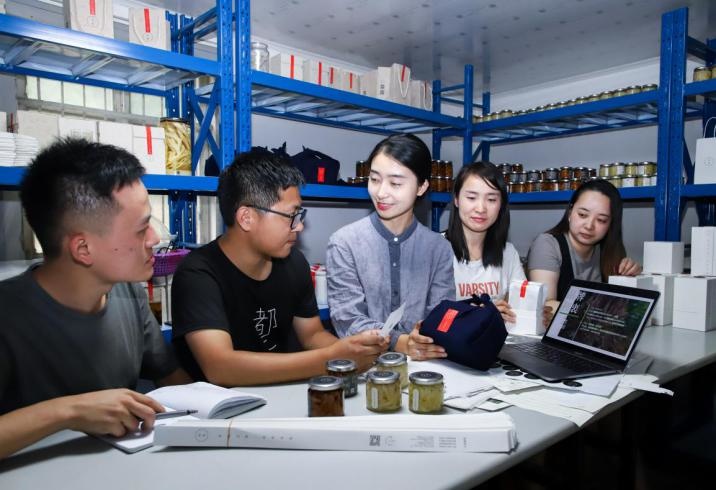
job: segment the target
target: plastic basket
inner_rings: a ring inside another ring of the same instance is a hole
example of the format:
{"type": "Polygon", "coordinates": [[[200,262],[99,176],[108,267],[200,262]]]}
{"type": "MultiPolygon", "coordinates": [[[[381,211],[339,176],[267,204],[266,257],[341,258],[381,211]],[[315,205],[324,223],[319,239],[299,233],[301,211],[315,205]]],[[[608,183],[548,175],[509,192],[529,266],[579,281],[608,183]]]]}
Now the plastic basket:
{"type": "Polygon", "coordinates": [[[179,263],[189,254],[190,250],[186,249],[177,249],[167,252],[158,252],[153,254],[155,259],[154,268],[154,277],[158,277],[170,275],[174,273],[179,263]]]}

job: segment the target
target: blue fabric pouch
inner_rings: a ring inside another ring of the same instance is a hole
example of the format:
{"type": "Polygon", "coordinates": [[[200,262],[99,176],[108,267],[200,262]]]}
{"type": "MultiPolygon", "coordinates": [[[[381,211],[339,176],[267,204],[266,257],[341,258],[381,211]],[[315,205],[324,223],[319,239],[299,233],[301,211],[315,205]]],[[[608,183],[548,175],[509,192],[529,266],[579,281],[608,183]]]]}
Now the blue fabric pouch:
{"type": "Polygon", "coordinates": [[[431,337],[436,344],[444,348],[450,360],[466,366],[480,370],[487,370],[495,362],[507,336],[506,328],[500,313],[490,299],[489,295],[484,294],[479,297],[475,295],[470,299],[459,301],[444,300],[433,309],[423,321],[420,330],[420,334],[431,337]]]}

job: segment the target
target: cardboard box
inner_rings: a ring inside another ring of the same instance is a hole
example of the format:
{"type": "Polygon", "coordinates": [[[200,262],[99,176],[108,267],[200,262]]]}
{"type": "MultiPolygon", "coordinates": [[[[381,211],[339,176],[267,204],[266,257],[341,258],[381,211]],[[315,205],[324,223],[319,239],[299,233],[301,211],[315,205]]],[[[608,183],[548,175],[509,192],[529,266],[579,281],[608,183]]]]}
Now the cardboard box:
{"type": "Polygon", "coordinates": [[[303,58],[294,54],[280,53],[270,57],[270,73],[301,81],[304,80],[303,75],[303,58]]]}
{"type": "Polygon", "coordinates": [[[83,138],[93,142],[98,142],[97,127],[97,121],[71,118],[60,116],[58,121],[59,135],[61,137],[68,137],[83,138]]]}
{"type": "Polygon", "coordinates": [[[59,116],[56,114],[45,113],[37,111],[32,111],[18,110],[14,117],[15,133],[32,136],[38,139],[40,148],[44,148],[53,142],[59,135],[59,116]]]}
{"type": "Polygon", "coordinates": [[[654,241],[650,242],[644,242],[644,257],[643,272],[648,273],[675,274],[683,273],[684,263],[684,242],[677,242],[654,241]]]}
{"type": "Polygon", "coordinates": [[[134,150],[132,142],[132,125],[125,123],[120,123],[105,121],[100,121],[97,123],[98,129],[98,140],[100,143],[113,145],[124,149],[134,154],[134,150]]]}
{"type": "Polygon", "coordinates": [[[692,227],[691,252],[691,276],[716,276],[716,227],[692,227]]]}
{"type": "Polygon", "coordinates": [[[333,88],[339,89],[341,85],[340,80],[340,70],[330,65],[319,60],[305,60],[303,63],[303,81],[333,88]]]}
{"type": "Polygon", "coordinates": [[[165,136],[164,129],[160,127],[132,125],[132,144],[133,152],[145,168],[148,174],[166,174],[166,165],[165,136]]]}
{"type": "Polygon", "coordinates": [[[410,88],[411,72],[410,68],[404,65],[394,63],[391,67],[379,67],[375,70],[368,72],[362,76],[360,88],[362,94],[368,96],[403,104],[410,105],[410,88]]]}
{"type": "Polygon", "coordinates": [[[525,335],[541,335],[545,332],[544,319],[544,308],[546,291],[543,283],[525,281],[511,281],[509,288],[509,303],[516,316],[516,323],[506,323],[506,328],[510,334],[525,335]]]}
{"type": "Polygon", "coordinates": [[[170,50],[170,25],[166,19],[166,10],[157,8],[129,8],[129,42],[165,50],[170,50]]]}
{"type": "Polygon", "coordinates": [[[674,281],[673,327],[702,331],[716,329],[716,277],[677,276],[674,281]]]}
{"type": "Polygon", "coordinates": [[[654,289],[660,291],[660,296],[655,306],[651,316],[651,325],[668,325],[673,323],[674,287],[674,282],[677,274],[654,274],[649,276],[651,278],[654,289]]]}
{"type": "Polygon", "coordinates": [[[66,27],[79,31],[111,38],[114,38],[113,19],[113,9],[112,0],[65,0],[63,3],[66,27]]]}
{"type": "Polygon", "coordinates": [[[361,93],[360,88],[360,76],[355,73],[348,70],[340,69],[340,87],[342,90],[354,93],[359,94],[361,93]]]}

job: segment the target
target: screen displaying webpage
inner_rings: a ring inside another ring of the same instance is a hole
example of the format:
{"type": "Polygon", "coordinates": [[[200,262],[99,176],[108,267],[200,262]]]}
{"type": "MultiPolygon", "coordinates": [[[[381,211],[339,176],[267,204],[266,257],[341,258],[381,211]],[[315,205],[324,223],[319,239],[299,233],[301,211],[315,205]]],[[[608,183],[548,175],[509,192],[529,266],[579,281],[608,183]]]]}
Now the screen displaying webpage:
{"type": "Polygon", "coordinates": [[[646,298],[573,286],[569,290],[558,310],[547,334],[548,337],[582,347],[624,361],[633,347],[637,334],[648,319],[648,314],[654,301],[646,298]]]}

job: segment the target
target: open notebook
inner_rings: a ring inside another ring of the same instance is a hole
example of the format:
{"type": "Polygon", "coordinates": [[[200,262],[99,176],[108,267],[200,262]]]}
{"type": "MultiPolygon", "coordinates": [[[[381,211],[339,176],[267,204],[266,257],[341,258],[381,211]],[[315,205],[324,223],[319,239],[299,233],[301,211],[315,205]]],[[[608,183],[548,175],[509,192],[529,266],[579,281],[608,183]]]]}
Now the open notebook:
{"type": "MultiPolygon", "coordinates": [[[[229,418],[264,405],[267,401],[261,396],[225,388],[203,382],[198,382],[190,384],[162,387],[146,394],[156,400],[164,406],[166,410],[197,410],[196,416],[189,415],[156,421],[155,426],[169,425],[181,420],[214,419],[229,418]]],[[[154,432],[136,432],[119,438],[111,436],[100,436],[101,439],[126,452],[133,453],[149,447],[153,445],[154,432]]]]}

